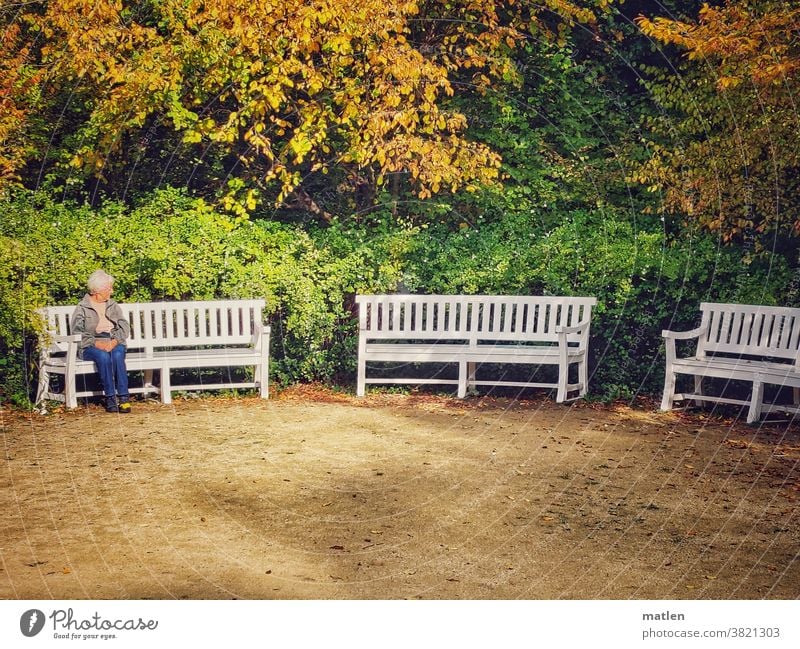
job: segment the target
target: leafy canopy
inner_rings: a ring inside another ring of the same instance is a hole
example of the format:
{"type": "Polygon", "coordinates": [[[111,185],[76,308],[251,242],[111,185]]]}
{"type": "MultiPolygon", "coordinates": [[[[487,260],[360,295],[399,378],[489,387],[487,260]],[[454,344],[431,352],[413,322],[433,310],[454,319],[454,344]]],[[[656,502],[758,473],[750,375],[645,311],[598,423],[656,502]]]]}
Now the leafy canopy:
{"type": "Polygon", "coordinates": [[[639,16],[638,25],[647,36],[685,50],[688,58],[679,75],[654,70],[650,89],[666,113],[652,124],[656,137],[652,144],[653,156],[639,168],[635,178],[649,186],[652,191],[663,193],[666,210],[685,214],[720,234],[727,240],[738,238],[762,240],[764,234],[800,234],[800,219],[795,218],[800,208],[800,116],[797,105],[800,65],[800,9],[796,4],[763,0],[728,0],[722,7],[703,6],[695,22],[639,16]]]}
{"type": "MultiPolygon", "coordinates": [[[[0,100],[9,112],[0,127],[0,165],[7,183],[31,156],[11,135],[32,128],[43,104],[30,101],[17,83],[27,70],[42,69],[42,76],[28,79],[56,111],[65,94],[84,111],[65,155],[71,167],[103,178],[114,171],[145,133],[163,130],[180,134],[183,147],[193,148],[199,160],[213,151],[228,155],[227,174],[245,176],[261,188],[275,187],[278,204],[298,188],[308,176],[342,167],[366,173],[380,186],[389,173],[406,172],[421,199],[443,190],[470,189],[497,181],[500,157],[487,146],[467,139],[465,115],[445,106],[457,76],[482,89],[501,79],[512,81],[517,77],[511,53],[539,12],[559,13],[569,20],[591,20],[592,12],[567,0],[551,0],[539,7],[515,0],[432,0],[269,0],[55,0],[29,4],[26,14],[14,10],[12,0],[0,0],[0,16],[10,57],[4,63],[0,100]]],[[[244,200],[244,211],[254,208],[254,191],[244,200]]],[[[605,6],[608,0],[597,0],[586,4],[605,6]]]]}

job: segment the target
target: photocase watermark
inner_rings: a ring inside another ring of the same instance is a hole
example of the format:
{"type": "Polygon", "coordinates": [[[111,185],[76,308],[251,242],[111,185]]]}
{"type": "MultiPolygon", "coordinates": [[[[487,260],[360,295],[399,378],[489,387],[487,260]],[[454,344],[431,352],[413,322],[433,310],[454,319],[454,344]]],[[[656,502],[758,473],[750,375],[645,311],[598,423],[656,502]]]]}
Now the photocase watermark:
{"type": "Polygon", "coordinates": [[[43,612],[37,609],[30,609],[22,614],[20,621],[20,629],[23,635],[27,637],[34,637],[43,629],[45,622],[45,616],[43,612]]]}
{"type": "Polygon", "coordinates": [[[48,617],[52,626],[53,637],[57,639],[74,640],[83,640],[98,639],[105,640],[117,638],[117,632],[140,631],[152,631],[158,628],[158,620],[138,618],[115,619],[107,618],[96,612],[91,617],[85,618],[76,617],[73,608],[68,609],[56,609],[46,616],[44,612],[38,609],[31,609],[24,612],[20,618],[20,632],[27,637],[33,637],[44,630],[48,617]]]}

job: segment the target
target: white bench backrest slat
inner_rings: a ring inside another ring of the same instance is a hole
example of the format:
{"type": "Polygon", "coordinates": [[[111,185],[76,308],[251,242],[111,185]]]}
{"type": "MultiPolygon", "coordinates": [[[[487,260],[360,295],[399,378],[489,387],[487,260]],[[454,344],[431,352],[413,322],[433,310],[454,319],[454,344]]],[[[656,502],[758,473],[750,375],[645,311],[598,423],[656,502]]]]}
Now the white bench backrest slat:
{"type": "MultiPolygon", "coordinates": [[[[152,349],[164,346],[175,347],[185,347],[247,344],[251,343],[262,324],[262,312],[265,306],[265,300],[216,300],[208,301],[149,303],[126,303],[120,304],[131,326],[131,335],[128,341],[128,349],[152,349]]],[[[42,310],[46,315],[48,333],[58,335],[70,335],[69,323],[76,305],[47,307],[42,310]]],[[[65,352],[66,344],[55,344],[57,348],[65,352]]]]}
{"type": "Polygon", "coordinates": [[[787,349],[796,349],[800,348],[800,315],[796,315],[793,320],[793,324],[789,335],[787,339],[787,349]]]}
{"type": "Polygon", "coordinates": [[[795,308],[749,305],[701,303],[702,320],[701,326],[708,326],[706,334],[699,339],[697,351],[698,357],[706,354],[738,354],[791,359],[797,362],[800,345],[800,309],[795,308]]]}
{"type": "Polygon", "coordinates": [[[47,330],[55,335],[69,335],[69,322],[72,311],[69,311],[69,313],[56,310],[48,310],[47,315],[47,330]]]}
{"type": "MultiPolygon", "coordinates": [[[[359,308],[359,328],[368,339],[396,339],[492,341],[526,341],[557,342],[556,326],[572,326],[589,317],[596,299],[581,297],[424,295],[397,294],[393,295],[360,295],[356,297],[359,308]]],[[[570,342],[581,341],[581,334],[568,334],[570,342]]]]}

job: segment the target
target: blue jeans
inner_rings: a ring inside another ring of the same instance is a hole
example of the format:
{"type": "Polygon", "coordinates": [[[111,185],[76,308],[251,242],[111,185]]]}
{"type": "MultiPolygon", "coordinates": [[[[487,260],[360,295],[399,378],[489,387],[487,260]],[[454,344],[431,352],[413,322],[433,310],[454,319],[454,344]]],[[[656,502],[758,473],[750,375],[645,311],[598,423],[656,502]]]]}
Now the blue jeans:
{"type": "Polygon", "coordinates": [[[126,347],[118,344],[111,352],[101,350],[96,347],[90,347],[83,350],[83,359],[93,361],[97,369],[105,397],[114,397],[116,392],[124,401],[129,398],[128,378],[125,361],[126,347]]]}

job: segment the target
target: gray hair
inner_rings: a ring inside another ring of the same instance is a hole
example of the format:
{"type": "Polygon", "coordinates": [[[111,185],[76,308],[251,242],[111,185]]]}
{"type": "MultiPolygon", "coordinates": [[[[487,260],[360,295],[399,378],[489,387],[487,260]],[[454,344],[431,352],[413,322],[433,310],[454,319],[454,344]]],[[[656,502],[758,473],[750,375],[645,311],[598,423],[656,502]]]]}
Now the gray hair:
{"type": "Polygon", "coordinates": [[[103,289],[112,287],[114,283],[114,278],[103,270],[98,269],[90,275],[87,281],[87,287],[90,294],[94,294],[103,289]]]}

